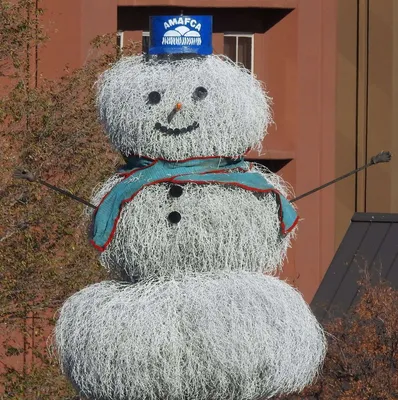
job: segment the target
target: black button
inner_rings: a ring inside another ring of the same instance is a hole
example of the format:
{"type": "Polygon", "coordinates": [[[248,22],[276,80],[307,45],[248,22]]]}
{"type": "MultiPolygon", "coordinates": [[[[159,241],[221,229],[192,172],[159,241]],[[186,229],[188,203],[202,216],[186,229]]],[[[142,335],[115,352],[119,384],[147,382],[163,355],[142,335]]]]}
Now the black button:
{"type": "Polygon", "coordinates": [[[159,92],[154,91],[150,93],[149,92],[148,99],[148,103],[151,104],[158,104],[160,102],[161,98],[161,96],[159,92]]]}
{"type": "Polygon", "coordinates": [[[179,222],[181,219],[181,214],[178,212],[174,211],[169,214],[168,219],[171,223],[175,224],[179,222]]]}
{"type": "Polygon", "coordinates": [[[208,92],[206,88],[202,87],[197,87],[199,88],[196,88],[193,94],[194,99],[198,100],[202,100],[207,97],[208,92]]]}
{"type": "Polygon", "coordinates": [[[172,185],[170,189],[169,193],[171,197],[175,197],[177,198],[181,196],[183,192],[183,188],[180,186],[176,185],[172,185]]]}

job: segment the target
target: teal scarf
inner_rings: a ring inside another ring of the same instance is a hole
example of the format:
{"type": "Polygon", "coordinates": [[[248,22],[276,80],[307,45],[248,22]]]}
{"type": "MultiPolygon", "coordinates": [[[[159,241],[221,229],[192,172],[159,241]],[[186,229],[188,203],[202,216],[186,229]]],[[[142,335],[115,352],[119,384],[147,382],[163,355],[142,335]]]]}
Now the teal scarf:
{"type": "Polygon", "coordinates": [[[279,204],[279,215],[281,226],[281,234],[285,235],[294,228],[298,220],[298,216],[289,201],[280,194],[267,180],[264,176],[257,172],[249,172],[251,165],[242,159],[218,158],[200,158],[177,161],[153,160],[140,157],[130,157],[126,166],[118,173],[124,178],[112,188],[104,197],[95,211],[92,229],[92,243],[94,247],[101,251],[105,250],[113,238],[123,205],[133,200],[136,195],[146,186],[166,182],[183,185],[188,183],[203,184],[220,184],[236,186],[251,191],[259,193],[267,193],[272,192],[279,204]],[[134,175],[134,180],[129,178],[134,175]]]}

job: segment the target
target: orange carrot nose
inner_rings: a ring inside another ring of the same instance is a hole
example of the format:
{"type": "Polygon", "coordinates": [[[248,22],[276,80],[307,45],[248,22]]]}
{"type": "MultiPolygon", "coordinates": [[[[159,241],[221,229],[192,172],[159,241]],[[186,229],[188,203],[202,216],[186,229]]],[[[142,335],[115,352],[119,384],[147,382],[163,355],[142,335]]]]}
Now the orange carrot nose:
{"type": "Polygon", "coordinates": [[[182,103],[178,102],[175,107],[176,112],[177,111],[181,110],[182,106],[182,103]]]}

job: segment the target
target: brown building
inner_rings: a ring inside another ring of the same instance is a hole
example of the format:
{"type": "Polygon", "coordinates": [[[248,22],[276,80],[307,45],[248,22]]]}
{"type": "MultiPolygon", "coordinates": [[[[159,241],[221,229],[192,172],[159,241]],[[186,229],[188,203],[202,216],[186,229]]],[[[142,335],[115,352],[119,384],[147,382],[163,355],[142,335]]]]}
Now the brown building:
{"type": "MultiPolygon", "coordinates": [[[[398,113],[393,113],[398,104],[398,2],[394,0],[86,0],[42,0],[42,6],[46,11],[43,19],[51,40],[38,50],[37,72],[49,78],[60,75],[66,64],[73,68],[82,65],[89,55],[89,42],[95,35],[118,31],[121,46],[130,40],[141,41],[144,49],[148,44],[148,16],[159,14],[213,14],[213,44],[215,53],[223,53],[243,63],[265,82],[274,101],[274,118],[276,123],[265,140],[262,154],[250,154],[249,158],[258,160],[281,174],[293,187],[296,194],[300,194],[360,165],[380,150],[398,150],[398,113]]],[[[398,172],[393,163],[376,167],[315,194],[298,202],[299,213],[303,220],[300,224],[298,238],[290,252],[283,276],[294,282],[304,294],[307,301],[311,300],[355,212],[398,212],[398,172]]]]}

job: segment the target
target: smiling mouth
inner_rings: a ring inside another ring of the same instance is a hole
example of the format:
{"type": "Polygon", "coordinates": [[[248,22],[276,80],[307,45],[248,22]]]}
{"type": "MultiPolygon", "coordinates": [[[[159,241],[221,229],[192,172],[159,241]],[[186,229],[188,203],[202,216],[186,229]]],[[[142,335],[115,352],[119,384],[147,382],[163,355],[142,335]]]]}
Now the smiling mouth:
{"type": "Polygon", "coordinates": [[[187,126],[186,128],[182,128],[180,129],[178,128],[172,129],[162,125],[158,122],[159,123],[156,123],[154,128],[162,133],[169,135],[178,135],[182,134],[196,130],[199,126],[199,123],[195,121],[192,125],[187,126]]]}

